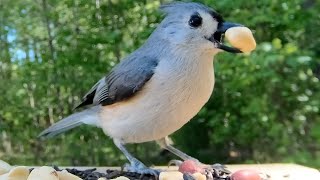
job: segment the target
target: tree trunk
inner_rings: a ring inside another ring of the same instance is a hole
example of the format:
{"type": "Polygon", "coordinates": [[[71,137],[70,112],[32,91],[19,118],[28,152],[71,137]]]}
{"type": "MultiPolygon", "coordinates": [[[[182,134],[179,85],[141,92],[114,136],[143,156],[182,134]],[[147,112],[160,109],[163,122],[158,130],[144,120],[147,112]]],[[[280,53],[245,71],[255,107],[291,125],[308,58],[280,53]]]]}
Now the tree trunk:
{"type": "Polygon", "coordinates": [[[51,59],[49,60],[53,61],[55,60],[54,55],[55,49],[54,51],[53,41],[52,28],[51,30],[50,22],[48,14],[49,11],[48,10],[47,4],[46,0],[42,0],[42,8],[43,12],[44,22],[46,26],[48,38],[48,45],[50,53],[50,57],[51,59]]]}

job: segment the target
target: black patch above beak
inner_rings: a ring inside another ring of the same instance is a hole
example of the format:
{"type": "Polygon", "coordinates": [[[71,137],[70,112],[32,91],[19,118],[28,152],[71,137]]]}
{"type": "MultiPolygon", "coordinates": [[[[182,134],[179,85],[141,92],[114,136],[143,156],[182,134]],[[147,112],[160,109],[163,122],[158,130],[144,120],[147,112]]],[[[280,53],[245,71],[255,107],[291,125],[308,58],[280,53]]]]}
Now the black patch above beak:
{"type": "Polygon", "coordinates": [[[221,49],[228,52],[235,53],[241,53],[243,52],[239,49],[234,47],[230,47],[226,45],[223,44],[223,36],[226,31],[230,28],[235,27],[243,27],[243,25],[234,23],[226,22],[224,22],[220,24],[217,31],[213,34],[213,36],[209,38],[210,41],[218,43],[217,44],[217,48],[221,49]]]}

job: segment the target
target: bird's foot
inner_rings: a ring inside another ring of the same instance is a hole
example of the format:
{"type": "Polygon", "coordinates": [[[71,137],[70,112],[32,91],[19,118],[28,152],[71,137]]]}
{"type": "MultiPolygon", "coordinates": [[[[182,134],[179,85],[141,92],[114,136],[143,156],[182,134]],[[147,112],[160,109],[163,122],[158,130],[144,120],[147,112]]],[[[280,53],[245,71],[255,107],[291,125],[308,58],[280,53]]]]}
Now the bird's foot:
{"type": "Polygon", "coordinates": [[[152,175],[156,177],[158,177],[161,171],[157,169],[153,169],[146,167],[143,163],[136,159],[134,159],[129,163],[131,164],[126,163],[122,168],[123,171],[126,171],[136,173],[143,175],[152,175]]]}
{"type": "Polygon", "coordinates": [[[222,164],[216,163],[217,164],[209,165],[204,164],[204,166],[207,166],[208,168],[213,170],[219,174],[231,174],[231,171],[228,170],[226,166],[222,164]]]}
{"type": "Polygon", "coordinates": [[[218,163],[211,165],[203,164],[204,167],[204,171],[206,176],[208,180],[210,180],[214,179],[218,177],[220,178],[223,177],[221,178],[225,178],[232,173],[230,172],[232,171],[227,170],[225,165],[219,164],[218,163]]]}
{"type": "Polygon", "coordinates": [[[207,179],[209,180],[214,178],[215,177],[223,177],[228,176],[231,172],[225,168],[227,167],[225,166],[220,164],[216,164],[210,165],[204,164],[195,159],[191,159],[189,160],[184,161],[176,160],[172,160],[169,162],[169,166],[172,165],[180,166],[179,167],[179,171],[183,173],[190,173],[192,174],[198,172],[203,174],[206,175],[207,179]]]}

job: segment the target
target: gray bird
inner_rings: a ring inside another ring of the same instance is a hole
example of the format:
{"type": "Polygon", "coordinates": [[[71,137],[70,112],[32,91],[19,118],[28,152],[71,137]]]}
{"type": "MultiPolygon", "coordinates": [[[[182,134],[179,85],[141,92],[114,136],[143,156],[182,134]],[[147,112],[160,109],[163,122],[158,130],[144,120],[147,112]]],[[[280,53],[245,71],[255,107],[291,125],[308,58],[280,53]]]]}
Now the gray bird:
{"type": "Polygon", "coordinates": [[[85,110],[73,114],[57,122],[42,132],[39,136],[51,137],[83,124],[93,125],[103,129],[104,133],[113,139],[114,143],[126,156],[130,163],[125,166],[126,170],[141,173],[155,173],[156,170],[147,168],[144,164],[135,158],[125,149],[124,144],[129,143],[139,143],[151,141],[157,141],[161,146],[184,160],[190,159],[196,160],[170,145],[167,136],[178,130],[197,114],[211,96],[214,86],[213,58],[218,52],[225,51],[236,53],[241,53],[239,49],[222,44],[222,35],[229,28],[242,25],[224,22],[222,16],[207,6],[197,3],[174,2],[160,7],[166,16],[142,46],[125,58],[113,68],[109,74],[98,81],[83,98],[82,103],[77,107],[89,106],[85,110]]]}

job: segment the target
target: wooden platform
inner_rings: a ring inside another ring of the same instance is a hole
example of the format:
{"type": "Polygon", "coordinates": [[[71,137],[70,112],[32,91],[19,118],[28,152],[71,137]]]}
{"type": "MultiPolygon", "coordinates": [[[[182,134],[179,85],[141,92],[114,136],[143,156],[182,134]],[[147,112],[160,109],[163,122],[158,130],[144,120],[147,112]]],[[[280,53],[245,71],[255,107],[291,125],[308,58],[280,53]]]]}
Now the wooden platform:
{"type": "MultiPolygon", "coordinates": [[[[312,180],[320,180],[320,174],[319,170],[299,165],[293,164],[260,164],[248,165],[242,164],[244,165],[227,165],[227,169],[228,169],[233,172],[243,169],[253,169],[258,171],[265,175],[266,179],[269,180],[301,180],[305,179],[312,180]]],[[[103,173],[108,169],[120,169],[117,167],[96,167],[98,172],[103,172],[103,173]]],[[[168,167],[161,166],[159,167],[155,167],[155,168],[173,171],[177,171],[177,167],[172,167],[168,168],[168,167]]],[[[81,170],[89,169],[90,168],[95,168],[93,167],[72,167],[70,168],[75,168],[81,170]]]]}

